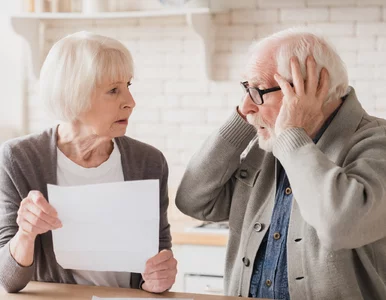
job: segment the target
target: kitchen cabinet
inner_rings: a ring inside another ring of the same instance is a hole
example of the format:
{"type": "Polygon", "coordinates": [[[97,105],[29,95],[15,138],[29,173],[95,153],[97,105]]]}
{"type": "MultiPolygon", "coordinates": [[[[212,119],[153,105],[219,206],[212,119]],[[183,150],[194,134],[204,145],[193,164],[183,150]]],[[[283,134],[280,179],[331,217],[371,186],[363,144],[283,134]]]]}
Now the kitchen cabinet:
{"type": "Polygon", "coordinates": [[[178,272],[175,285],[173,286],[172,291],[181,292],[185,292],[205,294],[223,294],[223,279],[225,263],[226,247],[225,245],[221,246],[191,245],[187,244],[185,245],[177,245],[173,246],[173,251],[178,263],[178,272]]]}
{"type": "Polygon", "coordinates": [[[224,284],[222,276],[210,276],[200,275],[186,274],[184,277],[184,288],[185,292],[190,293],[207,294],[211,294],[224,295],[224,284]]]}

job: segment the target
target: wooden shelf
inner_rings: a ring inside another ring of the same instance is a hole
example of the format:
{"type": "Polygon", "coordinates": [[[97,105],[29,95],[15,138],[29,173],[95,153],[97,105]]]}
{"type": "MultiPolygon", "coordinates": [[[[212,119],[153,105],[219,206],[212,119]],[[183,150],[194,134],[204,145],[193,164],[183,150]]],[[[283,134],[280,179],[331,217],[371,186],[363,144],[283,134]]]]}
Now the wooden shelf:
{"type": "Polygon", "coordinates": [[[192,28],[199,37],[202,43],[202,51],[204,58],[204,62],[202,65],[202,71],[206,78],[212,79],[212,56],[214,49],[214,27],[212,21],[212,13],[226,12],[225,7],[217,6],[214,8],[193,8],[165,9],[145,11],[115,12],[110,12],[90,14],[76,13],[25,13],[12,16],[11,21],[14,31],[20,35],[28,42],[30,49],[30,59],[32,66],[32,70],[35,77],[39,78],[40,71],[43,60],[41,56],[44,37],[44,28],[42,25],[45,21],[60,20],[90,20],[113,19],[143,18],[154,17],[162,17],[185,16],[187,24],[192,28]]]}
{"type": "Polygon", "coordinates": [[[95,13],[92,14],[76,13],[25,13],[13,16],[13,18],[24,19],[54,20],[56,19],[60,20],[67,19],[109,19],[132,18],[157,17],[178,16],[192,14],[210,14],[216,12],[220,12],[223,10],[214,10],[207,8],[182,8],[180,9],[164,9],[144,11],[113,12],[95,13]]]}

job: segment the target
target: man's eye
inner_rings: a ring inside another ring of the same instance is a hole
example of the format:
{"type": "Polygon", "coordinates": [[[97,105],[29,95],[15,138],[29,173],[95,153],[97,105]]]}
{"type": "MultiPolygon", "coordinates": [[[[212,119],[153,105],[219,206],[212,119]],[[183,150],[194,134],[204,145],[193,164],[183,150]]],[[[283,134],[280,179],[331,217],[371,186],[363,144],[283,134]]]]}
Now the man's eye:
{"type": "Polygon", "coordinates": [[[116,94],[117,92],[117,88],[114,88],[110,90],[109,93],[112,94],[116,94]]]}

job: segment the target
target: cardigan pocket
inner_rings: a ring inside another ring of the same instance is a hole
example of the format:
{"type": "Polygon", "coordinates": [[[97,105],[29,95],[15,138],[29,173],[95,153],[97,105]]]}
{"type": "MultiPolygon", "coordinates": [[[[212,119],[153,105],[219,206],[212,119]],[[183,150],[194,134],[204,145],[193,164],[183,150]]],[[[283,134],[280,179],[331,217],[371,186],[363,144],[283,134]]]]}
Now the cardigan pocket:
{"type": "Polygon", "coordinates": [[[236,170],[235,175],[236,179],[240,181],[246,185],[250,187],[254,187],[257,178],[261,170],[262,169],[257,169],[245,163],[244,163],[236,170]]]}

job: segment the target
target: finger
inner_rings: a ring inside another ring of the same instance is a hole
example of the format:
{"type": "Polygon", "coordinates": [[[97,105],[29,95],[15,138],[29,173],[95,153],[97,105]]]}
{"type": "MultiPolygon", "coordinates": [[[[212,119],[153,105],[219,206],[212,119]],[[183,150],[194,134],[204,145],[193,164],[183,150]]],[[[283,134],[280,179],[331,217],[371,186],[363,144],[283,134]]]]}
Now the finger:
{"type": "Polygon", "coordinates": [[[28,216],[27,218],[24,216],[19,216],[17,219],[17,223],[22,230],[28,233],[36,234],[40,234],[48,231],[47,229],[41,228],[35,225],[28,221],[28,216]]]}
{"type": "Polygon", "coordinates": [[[307,74],[306,81],[306,92],[312,95],[315,95],[318,87],[318,76],[316,68],[316,64],[315,60],[312,56],[308,56],[306,60],[306,70],[307,74]]]}
{"type": "Polygon", "coordinates": [[[319,99],[322,101],[324,101],[327,97],[329,90],[329,76],[328,72],[324,67],[321,71],[320,79],[317,93],[316,95],[317,99],[319,99]]]}
{"type": "Polygon", "coordinates": [[[150,292],[159,293],[163,292],[167,290],[172,286],[175,281],[175,279],[161,279],[159,280],[155,280],[145,281],[145,282],[142,286],[143,289],[150,292]]]}
{"type": "Polygon", "coordinates": [[[147,264],[152,265],[154,266],[162,263],[163,262],[168,260],[173,257],[173,252],[169,250],[163,250],[151,258],[147,261],[147,264]]]}
{"type": "Polygon", "coordinates": [[[280,87],[282,91],[285,96],[290,97],[294,95],[295,94],[293,89],[289,83],[280,75],[275,73],[274,78],[276,80],[280,87]]]}
{"type": "Polygon", "coordinates": [[[40,231],[41,231],[45,232],[53,229],[55,228],[51,225],[42,220],[38,217],[32,213],[28,211],[26,211],[21,216],[20,215],[21,219],[26,221],[35,227],[40,231]]]}
{"type": "Polygon", "coordinates": [[[152,280],[157,280],[166,279],[172,277],[177,273],[172,270],[168,270],[163,270],[151,273],[145,273],[143,274],[143,278],[145,281],[152,280]]]}
{"type": "Polygon", "coordinates": [[[291,73],[293,78],[293,82],[295,90],[295,93],[298,95],[303,95],[304,93],[304,80],[301,71],[300,64],[298,58],[294,56],[295,57],[292,57],[290,61],[291,69],[291,73]]]}
{"type": "Polygon", "coordinates": [[[57,213],[55,209],[50,205],[41,192],[37,191],[30,191],[30,193],[28,195],[29,197],[33,202],[36,205],[47,214],[48,214],[55,217],[57,216],[57,213]]]}
{"type": "Polygon", "coordinates": [[[177,272],[177,262],[174,258],[170,258],[169,260],[163,262],[156,265],[150,265],[146,267],[144,273],[146,274],[150,274],[162,271],[169,270],[174,271],[172,272],[177,272]]]}
{"type": "Polygon", "coordinates": [[[50,215],[47,214],[43,211],[37,206],[33,203],[32,203],[24,208],[39,218],[53,227],[58,228],[62,226],[62,225],[59,219],[50,215]]]}

